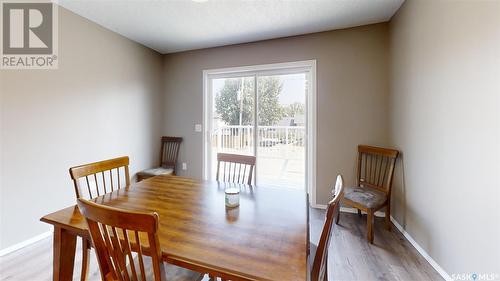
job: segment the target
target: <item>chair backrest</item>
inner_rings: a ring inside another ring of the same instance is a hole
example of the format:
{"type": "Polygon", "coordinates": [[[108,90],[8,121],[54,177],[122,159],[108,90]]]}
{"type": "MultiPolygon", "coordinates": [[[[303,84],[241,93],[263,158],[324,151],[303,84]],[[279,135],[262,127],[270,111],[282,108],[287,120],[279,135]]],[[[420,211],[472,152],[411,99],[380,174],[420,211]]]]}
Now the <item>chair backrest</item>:
{"type": "Polygon", "coordinates": [[[256,161],[256,157],[252,156],[232,154],[222,153],[217,153],[217,168],[216,181],[239,183],[251,185],[256,161]]]}
{"type": "Polygon", "coordinates": [[[150,272],[146,271],[143,255],[144,244],[146,244],[147,249],[152,261],[153,273],[154,280],[165,280],[165,269],[162,259],[161,250],[158,237],[158,222],[159,218],[157,213],[149,213],[128,211],[97,204],[93,202],[80,198],[78,201],[78,206],[83,215],[85,216],[99,263],[101,274],[103,280],[118,280],[122,281],[141,280],[145,281],[147,276],[151,276],[150,272]],[[137,253],[137,262],[132,255],[132,250],[137,253]],[[141,238],[145,242],[147,236],[147,243],[141,243],[141,238]]]}
{"type": "Polygon", "coordinates": [[[161,167],[168,168],[172,168],[174,171],[174,175],[176,168],[180,145],[183,139],[181,137],[177,137],[163,136],[161,142],[160,163],[161,167]]]}
{"type": "Polygon", "coordinates": [[[101,195],[121,188],[130,185],[129,170],[129,159],[127,156],[121,157],[78,166],[70,168],[69,172],[74,184],[76,196],[78,198],[94,198],[101,195]]]}
{"type": "Polygon", "coordinates": [[[390,194],[392,186],[392,182],[396,160],[398,156],[399,152],[398,150],[376,147],[363,145],[359,145],[358,148],[357,173],[357,185],[365,187],[373,188],[386,193],[386,194],[390,194]]]}
{"type": "Polygon", "coordinates": [[[338,175],[336,181],[335,188],[332,192],[334,196],[332,200],[328,204],[324,226],[322,230],[318,246],[313,262],[311,270],[310,281],[320,281],[327,280],[324,275],[328,273],[327,272],[328,250],[330,244],[333,226],[334,224],[334,219],[338,214],[340,206],[340,202],[344,194],[344,190],[343,179],[341,175],[338,175]]]}

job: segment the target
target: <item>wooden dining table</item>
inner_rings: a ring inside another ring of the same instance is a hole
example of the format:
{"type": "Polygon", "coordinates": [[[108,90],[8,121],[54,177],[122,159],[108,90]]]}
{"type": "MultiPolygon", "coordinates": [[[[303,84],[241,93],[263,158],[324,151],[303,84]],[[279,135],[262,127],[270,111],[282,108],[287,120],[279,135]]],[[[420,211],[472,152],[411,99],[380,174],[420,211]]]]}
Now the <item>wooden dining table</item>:
{"type": "MultiPolygon", "coordinates": [[[[203,273],[208,273],[229,280],[273,280],[282,281],[307,280],[308,248],[309,241],[308,228],[308,210],[307,193],[303,190],[269,187],[263,185],[253,186],[211,181],[201,181],[175,176],[157,176],[92,199],[97,203],[129,210],[157,212],[159,216],[159,237],[164,261],[203,273]],[[225,203],[225,188],[236,187],[240,189],[240,205],[235,208],[226,208],[225,203]]],[[[78,236],[90,239],[85,220],[76,205],[43,216],[41,221],[54,225],[53,262],[53,280],[72,280],[76,246],[76,240],[78,236]]]]}

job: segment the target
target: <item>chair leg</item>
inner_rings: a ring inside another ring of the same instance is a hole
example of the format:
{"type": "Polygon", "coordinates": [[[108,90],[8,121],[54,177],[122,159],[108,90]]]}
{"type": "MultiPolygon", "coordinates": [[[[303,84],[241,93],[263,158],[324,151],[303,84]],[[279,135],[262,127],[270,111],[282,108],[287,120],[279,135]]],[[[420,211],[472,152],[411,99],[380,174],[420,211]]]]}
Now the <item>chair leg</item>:
{"type": "Polygon", "coordinates": [[[91,245],[90,247],[90,242],[86,238],[82,238],[82,261],[81,276],[80,280],[82,281],[86,281],[87,279],[89,269],[90,253],[91,245]]]}
{"type": "Polygon", "coordinates": [[[373,234],[374,215],[373,211],[369,210],[368,209],[367,216],[367,239],[369,243],[373,244],[374,235],[373,234]]]}
{"type": "Polygon", "coordinates": [[[362,214],[360,209],[357,209],[358,217],[362,217],[362,214]]]}
{"type": "Polygon", "coordinates": [[[323,276],[323,281],[328,281],[328,264],[326,264],[325,269],[324,278],[323,276]]]}
{"type": "Polygon", "coordinates": [[[392,224],[390,218],[390,202],[386,207],[385,215],[385,219],[386,229],[389,231],[391,231],[391,228],[392,224]]]}

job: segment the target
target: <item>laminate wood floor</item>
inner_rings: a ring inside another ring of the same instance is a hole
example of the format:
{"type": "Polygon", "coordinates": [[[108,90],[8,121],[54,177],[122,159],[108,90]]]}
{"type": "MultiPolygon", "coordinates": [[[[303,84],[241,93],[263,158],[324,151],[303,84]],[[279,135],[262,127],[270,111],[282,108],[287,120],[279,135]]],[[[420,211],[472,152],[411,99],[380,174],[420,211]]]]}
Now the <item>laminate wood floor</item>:
{"type": "MultiPolygon", "coordinates": [[[[391,232],[384,228],[384,218],[375,217],[374,238],[374,244],[369,244],[366,239],[366,214],[360,218],[357,214],[341,212],[340,225],[335,225],[332,240],[329,251],[329,280],[360,280],[364,281],[375,280],[404,280],[419,281],[444,280],[393,225],[391,232]]],[[[311,241],[318,242],[324,218],[324,210],[311,209],[310,215],[311,233],[311,241]]]]}
{"type": "MultiPolygon", "coordinates": [[[[366,240],[366,216],[359,218],[356,214],[346,213],[341,213],[340,225],[335,225],[329,256],[329,280],[358,280],[362,281],[379,280],[399,280],[418,281],[443,280],[440,276],[403,236],[395,227],[389,232],[383,226],[383,218],[376,218],[375,227],[375,237],[374,244],[370,245],[366,240]]],[[[52,279],[52,238],[47,238],[34,244],[0,258],[0,281],[48,281],[52,279]]],[[[311,229],[311,240],[317,244],[323,224],[324,210],[311,209],[310,215],[311,229]]],[[[100,280],[98,268],[94,252],[92,252],[89,281],[100,280]]],[[[81,253],[79,247],[82,239],[78,239],[77,254],[75,263],[74,280],[80,280],[81,253]]]]}

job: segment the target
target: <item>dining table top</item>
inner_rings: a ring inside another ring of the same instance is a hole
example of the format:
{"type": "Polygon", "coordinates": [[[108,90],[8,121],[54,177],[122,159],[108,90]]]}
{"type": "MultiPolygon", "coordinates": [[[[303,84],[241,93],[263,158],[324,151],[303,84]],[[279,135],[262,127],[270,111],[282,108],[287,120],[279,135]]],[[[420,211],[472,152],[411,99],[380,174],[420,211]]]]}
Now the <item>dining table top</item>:
{"type": "MultiPolygon", "coordinates": [[[[202,272],[216,273],[232,280],[307,280],[308,222],[308,211],[307,195],[304,190],[270,187],[262,185],[253,186],[211,181],[200,181],[183,177],[160,175],[131,185],[93,199],[96,203],[129,210],[155,212],[159,214],[159,238],[163,257],[165,261],[202,272]],[[225,189],[234,187],[240,188],[240,206],[228,209],[225,204],[225,189]]],[[[45,215],[41,221],[69,230],[80,236],[89,238],[86,221],[76,205],[45,215]]]]}

